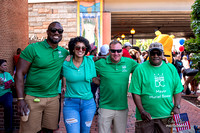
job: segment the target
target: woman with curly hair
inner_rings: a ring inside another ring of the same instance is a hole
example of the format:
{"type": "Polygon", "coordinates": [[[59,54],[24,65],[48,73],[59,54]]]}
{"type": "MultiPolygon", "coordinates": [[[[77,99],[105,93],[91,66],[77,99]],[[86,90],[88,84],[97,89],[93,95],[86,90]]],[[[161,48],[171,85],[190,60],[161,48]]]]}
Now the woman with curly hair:
{"type": "Polygon", "coordinates": [[[63,70],[62,74],[64,77],[64,82],[66,82],[64,103],[63,107],[63,111],[64,121],[66,127],[67,133],[89,133],[93,118],[96,110],[96,106],[91,89],[91,83],[93,78],[96,77],[96,73],[95,66],[93,59],[89,56],[85,56],[91,48],[89,44],[89,41],[83,37],[79,36],[71,39],[68,46],[69,47],[70,55],[72,55],[70,61],[65,61],[63,64],[63,70]]]}

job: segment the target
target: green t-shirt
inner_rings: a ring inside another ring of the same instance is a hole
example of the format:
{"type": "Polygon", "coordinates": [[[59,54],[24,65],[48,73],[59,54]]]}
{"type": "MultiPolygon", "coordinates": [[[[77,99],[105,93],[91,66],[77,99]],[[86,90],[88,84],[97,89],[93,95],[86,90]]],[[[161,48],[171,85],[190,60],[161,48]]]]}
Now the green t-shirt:
{"type": "Polygon", "coordinates": [[[61,68],[64,61],[67,55],[69,55],[69,52],[65,49],[59,46],[55,49],[52,48],[46,41],[34,43],[27,46],[20,56],[23,59],[31,63],[31,65],[27,74],[27,76],[25,86],[25,94],[38,97],[54,97],[58,95],[58,87],[60,76],[61,68]]]}
{"type": "Polygon", "coordinates": [[[66,79],[66,86],[65,97],[76,98],[85,99],[83,100],[88,100],[94,97],[91,91],[91,81],[93,77],[96,77],[96,72],[94,62],[92,58],[93,57],[86,56],[88,57],[84,57],[83,61],[79,68],[76,67],[73,63],[72,57],[71,59],[68,63],[68,61],[64,61],[63,66],[62,73],[63,75],[66,79]],[[89,79],[87,80],[86,81],[86,76],[89,76],[89,79]]]}
{"type": "Polygon", "coordinates": [[[100,75],[100,81],[101,79],[100,88],[100,100],[99,107],[102,108],[114,110],[123,110],[128,108],[127,99],[127,94],[129,78],[130,73],[132,73],[138,65],[138,63],[130,58],[122,57],[119,63],[116,64],[111,62],[110,56],[109,56],[105,59],[101,59],[95,62],[96,69],[97,71],[97,75],[100,75]]]}
{"type": "MultiPolygon", "coordinates": [[[[0,77],[4,82],[8,82],[6,81],[12,80],[14,82],[13,78],[10,73],[6,72],[2,73],[0,73],[0,77]]],[[[0,96],[2,96],[8,92],[9,92],[13,93],[12,92],[10,88],[9,89],[5,89],[5,86],[4,85],[0,85],[0,96]]]]}
{"type": "MultiPolygon", "coordinates": [[[[167,64],[163,61],[162,65],[158,67],[153,66],[148,62],[150,61],[146,61],[139,66],[137,67],[132,76],[131,85],[130,83],[129,92],[142,96],[141,97],[141,99],[144,110],[148,112],[151,116],[153,119],[158,118],[165,118],[169,117],[172,110],[174,106],[173,101],[173,95],[180,93],[183,89],[180,78],[175,67],[171,64],[169,63],[167,64]]],[[[141,116],[137,108],[136,111],[136,118],[137,120],[141,120],[141,116]]]]}

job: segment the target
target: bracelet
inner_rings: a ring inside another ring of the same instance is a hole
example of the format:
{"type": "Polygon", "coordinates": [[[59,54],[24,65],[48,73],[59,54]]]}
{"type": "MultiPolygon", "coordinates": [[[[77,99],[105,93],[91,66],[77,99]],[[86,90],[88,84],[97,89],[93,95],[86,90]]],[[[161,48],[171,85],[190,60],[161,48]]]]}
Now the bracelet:
{"type": "Polygon", "coordinates": [[[18,100],[24,100],[24,98],[22,97],[18,98],[16,99],[18,100]]]}

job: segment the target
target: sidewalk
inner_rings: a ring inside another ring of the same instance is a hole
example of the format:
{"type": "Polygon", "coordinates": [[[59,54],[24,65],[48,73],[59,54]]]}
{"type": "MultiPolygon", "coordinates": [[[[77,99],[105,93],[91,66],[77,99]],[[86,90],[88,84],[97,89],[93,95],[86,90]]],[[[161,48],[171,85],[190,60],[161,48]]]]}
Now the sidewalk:
{"type": "MultiPolygon", "coordinates": [[[[194,105],[183,99],[181,101],[181,113],[187,113],[188,115],[191,126],[192,128],[193,126],[194,125],[200,125],[200,108],[199,108],[194,105]]],[[[135,129],[134,130],[135,124],[135,105],[133,101],[131,96],[129,97],[128,98],[129,110],[128,117],[127,128],[126,133],[134,133],[135,129]]],[[[93,121],[91,129],[91,133],[98,133],[98,129],[97,116],[95,116],[93,121]]],[[[59,130],[53,132],[56,133],[66,133],[66,131],[63,120],[62,113],[61,116],[60,126],[59,130]]],[[[193,133],[194,131],[192,130],[189,132],[193,133]]],[[[187,130],[186,132],[188,132],[187,130]]],[[[179,133],[181,133],[180,131],[179,133]]]]}

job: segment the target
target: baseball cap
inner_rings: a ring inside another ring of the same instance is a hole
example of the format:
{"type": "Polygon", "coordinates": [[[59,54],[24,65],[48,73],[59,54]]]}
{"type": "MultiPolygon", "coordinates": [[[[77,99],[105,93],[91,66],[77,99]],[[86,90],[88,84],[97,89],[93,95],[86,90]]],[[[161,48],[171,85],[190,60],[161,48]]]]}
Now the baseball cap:
{"type": "Polygon", "coordinates": [[[128,42],[127,42],[123,45],[126,46],[131,46],[129,47],[133,46],[128,42]]]}
{"type": "Polygon", "coordinates": [[[100,51],[101,55],[107,55],[109,52],[109,46],[107,44],[103,44],[105,45],[101,46],[100,51]]]}
{"type": "Polygon", "coordinates": [[[155,49],[159,50],[159,51],[163,52],[163,45],[161,43],[155,42],[153,43],[151,43],[149,47],[149,52],[155,49]]]}

